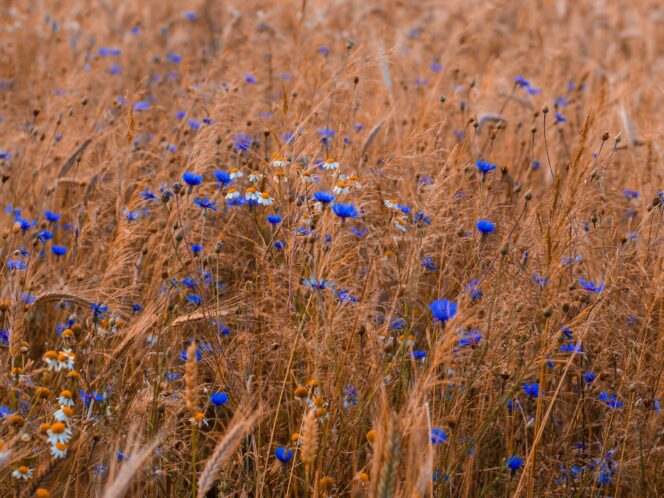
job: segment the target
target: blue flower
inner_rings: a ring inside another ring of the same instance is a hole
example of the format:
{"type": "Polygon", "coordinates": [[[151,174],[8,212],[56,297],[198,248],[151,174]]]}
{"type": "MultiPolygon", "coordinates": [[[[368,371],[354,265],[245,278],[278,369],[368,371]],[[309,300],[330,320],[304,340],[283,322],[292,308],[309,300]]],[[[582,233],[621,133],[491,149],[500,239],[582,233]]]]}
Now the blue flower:
{"type": "Polygon", "coordinates": [[[53,245],[51,248],[53,254],[58,257],[61,256],[65,255],[67,251],[67,247],[58,245],[53,245]]]}
{"type": "Polygon", "coordinates": [[[476,226],[477,230],[483,234],[491,234],[495,229],[495,224],[488,220],[482,219],[477,222],[476,226]]]}
{"type": "Polygon", "coordinates": [[[426,351],[422,350],[413,350],[412,352],[412,356],[414,360],[423,360],[425,359],[427,355],[426,351]]]}
{"type": "Polygon", "coordinates": [[[530,85],[529,81],[522,76],[520,75],[519,75],[515,77],[514,82],[515,80],[515,85],[522,88],[528,88],[530,85]]]}
{"type": "Polygon", "coordinates": [[[37,240],[43,244],[47,242],[46,241],[50,240],[54,238],[54,236],[53,232],[46,230],[41,230],[37,236],[37,240]]]}
{"type": "Polygon", "coordinates": [[[221,187],[231,183],[233,181],[232,180],[229,173],[225,171],[221,170],[216,170],[218,171],[215,171],[214,175],[218,182],[218,187],[221,187]]]}
{"type": "Polygon", "coordinates": [[[107,48],[101,47],[103,48],[99,48],[98,52],[99,56],[112,56],[116,57],[121,55],[121,49],[113,48],[107,48]]]}
{"type": "Polygon", "coordinates": [[[358,297],[353,296],[350,294],[350,290],[346,289],[341,289],[337,291],[336,295],[340,302],[345,303],[349,302],[354,303],[358,303],[359,301],[358,297]]]}
{"type": "Polygon", "coordinates": [[[496,169],[496,165],[483,160],[477,160],[476,163],[476,167],[485,175],[490,172],[496,169]]]}
{"type": "Polygon", "coordinates": [[[194,21],[196,20],[198,16],[196,12],[194,11],[188,11],[184,13],[183,12],[183,17],[188,20],[193,22],[194,21]]]}
{"type": "Polygon", "coordinates": [[[217,407],[222,406],[228,402],[229,397],[227,393],[225,392],[216,392],[211,395],[210,399],[213,404],[213,405],[217,407]]]}
{"type": "Polygon", "coordinates": [[[191,187],[196,186],[201,184],[203,177],[204,176],[188,171],[186,171],[182,176],[183,181],[191,187]]]}
{"type": "Polygon", "coordinates": [[[420,211],[415,213],[413,217],[413,223],[416,224],[423,224],[430,225],[431,221],[430,216],[426,215],[424,211],[420,211]]]}
{"type": "Polygon", "coordinates": [[[267,216],[267,220],[270,224],[275,225],[279,224],[282,220],[282,217],[278,215],[274,214],[271,214],[267,216]]]}
{"type": "Polygon", "coordinates": [[[433,445],[441,444],[447,440],[447,436],[443,429],[439,428],[433,428],[431,431],[431,441],[433,445]]]}
{"type": "Polygon", "coordinates": [[[103,316],[108,310],[108,306],[105,305],[101,303],[92,303],[90,306],[91,310],[93,311],[93,315],[96,320],[103,317],[103,316]]]}
{"type": "Polygon", "coordinates": [[[189,125],[191,129],[196,130],[200,129],[201,125],[200,122],[197,121],[192,119],[188,121],[188,125],[189,125]]]}
{"type": "Polygon", "coordinates": [[[208,197],[203,198],[205,199],[197,199],[199,198],[194,199],[194,203],[202,209],[205,210],[209,209],[213,211],[217,211],[216,205],[216,201],[210,201],[208,197]]]}
{"type": "Polygon", "coordinates": [[[443,322],[445,322],[455,316],[457,312],[457,302],[451,302],[447,299],[437,299],[432,302],[428,307],[431,311],[434,319],[443,322]]]}
{"type": "Polygon", "coordinates": [[[132,311],[135,312],[139,312],[143,309],[142,308],[141,304],[137,303],[133,303],[135,304],[132,304],[132,311]]]}
{"type": "Polygon", "coordinates": [[[61,215],[57,213],[47,210],[43,213],[48,222],[52,223],[56,223],[61,219],[61,215]]]}
{"type": "Polygon", "coordinates": [[[23,270],[27,269],[27,266],[23,260],[19,258],[15,259],[8,259],[6,263],[7,268],[12,271],[23,270]]]}
{"type": "Polygon", "coordinates": [[[556,112],[554,115],[556,124],[557,123],[563,123],[567,122],[567,120],[560,112],[556,112]]]}
{"type": "Polygon", "coordinates": [[[354,205],[350,203],[335,203],[332,205],[332,209],[336,216],[344,220],[348,218],[357,218],[359,215],[354,205]]]}
{"type": "Polygon", "coordinates": [[[405,327],[406,323],[405,319],[401,318],[402,317],[397,317],[391,321],[390,327],[394,330],[403,330],[405,327]]]}
{"type": "Polygon", "coordinates": [[[514,474],[517,470],[521,468],[523,464],[523,460],[521,457],[515,456],[511,456],[506,459],[507,468],[508,467],[509,468],[512,474],[514,474]]]}
{"type": "Polygon", "coordinates": [[[197,285],[196,281],[189,276],[186,276],[182,281],[182,283],[185,287],[189,288],[193,288],[197,286],[197,285]]]}
{"type": "Polygon", "coordinates": [[[194,306],[198,306],[201,304],[201,300],[202,301],[200,296],[195,294],[189,294],[187,297],[187,301],[194,305],[194,306]]]}
{"type": "Polygon", "coordinates": [[[583,379],[586,384],[587,384],[593,383],[596,378],[596,374],[591,371],[585,371],[583,374],[583,379]]]}
{"type": "Polygon", "coordinates": [[[313,195],[315,199],[323,204],[327,204],[335,199],[335,197],[331,192],[327,191],[316,191],[313,195]]]}
{"type": "Polygon", "coordinates": [[[255,77],[251,74],[246,74],[245,77],[245,81],[249,84],[256,84],[257,81],[255,77]]]}
{"type": "Polygon", "coordinates": [[[275,249],[280,250],[284,248],[285,246],[286,245],[284,241],[275,241],[274,244],[275,249]]]}
{"type": "Polygon", "coordinates": [[[156,195],[150,190],[146,189],[140,193],[140,197],[144,200],[150,202],[154,201],[158,199],[156,195]]]}
{"type": "Polygon", "coordinates": [[[596,283],[591,281],[587,281],[583,278],[579,278],[579,284],[586,290],[592,292],[598,293],[602,291],[606,285],[602,284],[594,284],[596,283]]]}
{"type": "Polygon", "coordinates": [[[458,343],[461,349],[467,347],[473,347],[477,345],[481,341],[482,337],[481,331],[475,329],[471,329],[464,332],[462,336],[459,338],[458,343]]]}
{"type": "Polygon", "coordinates": [[[539,394],[539,383],[535,382],[531,383],[524,383],[523,385],[523,389],[524,391],[529,397],[538,398],[539,394]]]}
{"type": "Polygon", "coordinates": [[[275,455],[278,460],[283,463],[286,463],[291,460],[291,459],[293,455],[293,450],[287,449],[283,447],[279,447],[275,449],[275,455]]]}
{"type": "Polygon", "coordinates": [[[617,396],[614,394],[609,395],[606,391],[602,391],[598,397],[598,400],[604,403],[609,409],[613,410],[618,409],[624,406],[624,403],[618,400],[617,396]]]}
{"type": "Polygon", "coordinates": [[[136,111],[144,111],[149,109],[150,108],[150,104],[148,102],[144,101],[138,101],[133,104],[133,109],[136,111]]]}
{"type": "Polygon", "coordinates": [[[326,288],[332,286],[332,283],[325,280],[326,279],[321,279],[317,280],[314,276],[310,276],[310,279],[303,279],[303,285],[312,289],[324,290],[326,288]]]}
{"type": "Polygon", "coordinates": [[[421,263],[424,268],[428,271],[434,271],[438,270],[438,266],[434,263],[434,261],[432,257],[424,257],[426,258],[422,258],[421,263]]]}
{"type": "Polygon", "coordinates": [[[236,148],[243,153],[249,150],[252,144],[252,139],[248,135],[243,133],[238,133],[240,134],[235,135],[232,139],[236,148]]]}
{"type": "Polygon", "coordinates": [[[199,244],[192,244],[191,247],[193,254],[199,254],[202,250],[202,246],[199,244]]]}
{"type": "Polygon", "coordinates": [[[179,54],[172,53],[168,53],[166,57],[166,59],[170,62],[175,64],[179,64],[181,62],[182,58],[179,54]]]}
{"type": "Polygon", "coordinates": [[[548,278],[536,274],[532,276],[533,281],[537,283],[542,288],[546,286],[548,282],[548,278]]]}

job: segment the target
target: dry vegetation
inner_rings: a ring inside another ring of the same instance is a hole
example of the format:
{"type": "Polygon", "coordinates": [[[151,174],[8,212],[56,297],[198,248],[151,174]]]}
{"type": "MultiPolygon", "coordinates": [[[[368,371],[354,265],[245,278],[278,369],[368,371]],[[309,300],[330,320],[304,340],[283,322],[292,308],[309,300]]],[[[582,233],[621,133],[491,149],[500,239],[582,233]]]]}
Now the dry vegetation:
{"type": "Polygon", "coordinates": [[[89,497],[321,496],[659,496],[664,494],[664,434],[660,400],[664,392],[663,209],[664,11],[658,1],[311,1],[3,0],[0,30],[0,172],[2,176],[0,322],[0,495],[89,497]]]}

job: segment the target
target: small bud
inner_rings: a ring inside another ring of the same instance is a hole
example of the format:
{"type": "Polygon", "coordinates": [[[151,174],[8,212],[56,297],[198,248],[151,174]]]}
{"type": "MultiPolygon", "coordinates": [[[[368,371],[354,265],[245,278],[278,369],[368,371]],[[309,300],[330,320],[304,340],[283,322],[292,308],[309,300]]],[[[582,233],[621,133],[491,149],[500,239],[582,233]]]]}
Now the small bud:
{"type": "Polygon", "coordinates": [[[620,132],[615,138],[615,142],[618,143],[620,143],[622,139],[622,136],[620,132]]]}
{"type": "Polygon", "coordinates": [[[442,95],[439,98],[439,99],[441,103],[445,103],[446,99],[446,97],[442,95]]]}
{"type": "Polygon", "coordinates": [[[543,310],[543,314],[545,318],[549,318],[552,316],[553,312],[551,308],[552,307],[547,307],[543,310]]]}
{"type": "Polygon", "coordinates": [[[609,134],[610,133],[606,132],[602,135],[602,141],[607,141],[609,138],[609,134]]]}
{"type": "Polygon", "coordinates": [[[542,109],[542,113],[545,114],[546,114],[550,111],[549,110],[548,106],[545,105],[542,109]]]}
{"type": "Polygon", "coordinates": [[[529,189],[525,194],[524,197],[527,203],[528,202],[532,200],[532,193],[529,189]]]}

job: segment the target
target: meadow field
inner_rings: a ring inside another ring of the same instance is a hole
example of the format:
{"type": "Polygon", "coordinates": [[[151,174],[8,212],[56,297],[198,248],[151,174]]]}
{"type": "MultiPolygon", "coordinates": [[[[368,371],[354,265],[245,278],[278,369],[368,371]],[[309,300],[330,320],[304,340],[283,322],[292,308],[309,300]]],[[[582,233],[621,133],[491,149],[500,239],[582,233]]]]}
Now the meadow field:
{"type": "Polygon", "coordinates": [[[664,497],[664,140],[664,4],[657,0],[227,0],[0,0],[0,497],[271,497],[664,497]]]}

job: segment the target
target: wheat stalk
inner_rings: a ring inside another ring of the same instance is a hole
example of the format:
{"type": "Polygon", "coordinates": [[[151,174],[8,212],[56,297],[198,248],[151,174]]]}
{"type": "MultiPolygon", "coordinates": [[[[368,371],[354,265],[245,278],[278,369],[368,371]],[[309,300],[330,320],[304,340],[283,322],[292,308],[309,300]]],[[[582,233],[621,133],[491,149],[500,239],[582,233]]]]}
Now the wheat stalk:
{"type": "Polygon", "coordinates": [[[252,428],[256,421],[257,416],[255,415],[247,419],[239,420],[231,424],[224,437],[220,440],[208,461],[201,475],[198,487],[197,497],[202,498],[213,487],[222,465],[237,449],[240,444],[242,439],[252,428]]]}

